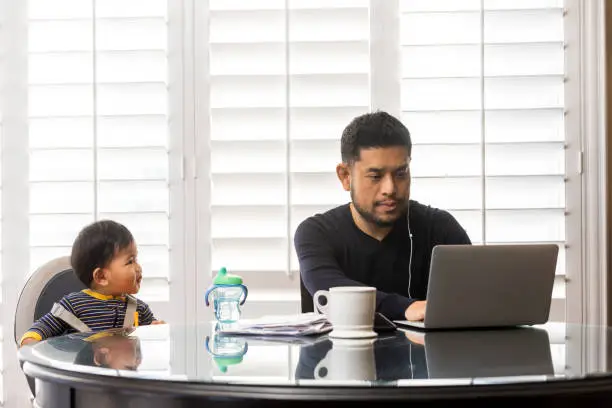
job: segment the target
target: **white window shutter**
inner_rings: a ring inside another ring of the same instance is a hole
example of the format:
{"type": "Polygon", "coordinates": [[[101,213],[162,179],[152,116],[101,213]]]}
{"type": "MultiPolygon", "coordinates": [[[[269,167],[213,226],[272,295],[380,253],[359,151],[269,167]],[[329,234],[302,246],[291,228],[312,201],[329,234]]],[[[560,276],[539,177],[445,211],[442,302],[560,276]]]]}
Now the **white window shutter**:
{"type": "Polygon", "coordinates": [[[289,132],[287,136],[289,147],[289,205],[290,209],[289,242],[291,253],[290,269],[294,275],[299,276],[299,266],[293,243],[293,235],[298,225],[309,216],[348,202],[349,196],[342,189],[335,173],[336,164],[340,162],[340,137],[344,128],[352,118],[370,110],[370,72],[369,49],[370,37],[369,2],[361,0],[343,0],[314,2],[306,0],[296,0],[289,3],[292,8],[289,12],[289,117],[289,132]]]}
{"type": "MultiPolygon", "coordinates": [[[[480,0],[446,1],[401,0],[402,94],[402,118],[413,135],[413,197],[429,204],[450,210],[466,228],[473,242],[478,244],[529,243],[555,243],[560,247],[553,303],[564,305],[556,310],[564,310],[565,288],[565,196],[565,153],[564,93],[565,65],[563,0],[485,0],[483,11],[480,0]]],[[[563,349],[554,351],[557,357],[564,353],[564,345],[557,345],[563,349]]],[[[552,319],[564,319],[564,315],[555,315],[552,319]]]]}
{"type": "MultiPolygon", "coordinates": [[[[143,284],[137,296],[149,304],[158,318],[168,319],[170,265],[169,260],[169,225],[167,44],[167,0],[122,0],[86,1],[62,0],[53,4],[40,0],[31,0],[29,4],[29,74],[30,212],[30,271],[53,257],[70,254],[71,246],[79,230],[94,220],[112,219],[125,224],[135,237],[143,270],[143,284]]],[[[160,354],[159,367],[167,368],[168,358],[160,354]]]]}
{"type": "Polygon", "coordinates": [[[437,206],[450,209],[463,224],[475,243],[501,243],[553,242],[561,246],[554,297],[564,298],[565,239],[564,60],[564,21],[563,2],[558,0],[522,1],[485,0],[482,16],[479,1],[445,2],[402,0],[401,34],[402,56],[402,105],[404,121],[412,133],[415,146],[413,155],[414,197],[437,206]]]}
{"type": "Polygon", "coordinates": [[[212,181],[211,209],[212,268],[214,272],[224,265],[230,271],[243,275],[250,286],[250,306],[244,312],[255,315],[277,310],[280,302],[299,312],[298,265],[293,246],[293,233],[299,222],[307,216],[345,202],[347,198],[341,191],[334,173],[335,165],[340,159],[339,140],[343,127],[355,116],[369,110],[369,34],[368,1],[358,0],[311,1],[291,0],[286,7],[284,1],[219,1],[210,1],[211,145],[211,173],[212,181]]]}

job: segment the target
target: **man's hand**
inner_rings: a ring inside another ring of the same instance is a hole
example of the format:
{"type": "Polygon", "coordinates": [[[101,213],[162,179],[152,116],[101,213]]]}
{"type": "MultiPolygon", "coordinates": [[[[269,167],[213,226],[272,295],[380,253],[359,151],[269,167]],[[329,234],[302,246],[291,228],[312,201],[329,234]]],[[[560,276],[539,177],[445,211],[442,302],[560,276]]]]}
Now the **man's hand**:
{"type": "Polygon", "coordinates": [[[405,335],[407,339],[414,344],[423,345],[425,345],[425,341],[424,336],[422,333],[411,332],[407,331],[406,330],[405,335]]]}
{"type": "Polygon", "coordinates": [[[408,321],[420,321],[424,320],[426,308],[426,301],[415,301],[407,308],[405,312],[405,316],[408,321]]]}

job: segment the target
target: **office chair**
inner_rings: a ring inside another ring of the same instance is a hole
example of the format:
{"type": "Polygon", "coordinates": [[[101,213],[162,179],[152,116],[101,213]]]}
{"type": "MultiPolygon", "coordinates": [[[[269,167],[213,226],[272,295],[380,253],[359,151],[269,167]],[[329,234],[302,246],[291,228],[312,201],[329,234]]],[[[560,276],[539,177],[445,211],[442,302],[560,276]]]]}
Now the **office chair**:
{"type": "Polygon", "coordinates": [[[301,306],[301,312],[303,313],[307,313],[314,312],[313,298],[312,297],[306,288],[302,280],[301,273],[300,275],[300,284],[301,306]]]}

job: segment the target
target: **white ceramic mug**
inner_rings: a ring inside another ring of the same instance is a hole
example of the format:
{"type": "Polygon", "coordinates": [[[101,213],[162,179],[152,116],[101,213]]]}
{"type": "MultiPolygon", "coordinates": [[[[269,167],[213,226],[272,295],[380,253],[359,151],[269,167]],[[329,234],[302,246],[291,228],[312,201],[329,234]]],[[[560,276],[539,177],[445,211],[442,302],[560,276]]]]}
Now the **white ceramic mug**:
{"type": "Polygon", "coordinates": [[[363,381],[367,382],[376,380],[376,369],[374,347],[375,339],[333,339],[333,346],[325,356],[316,366],[314,370],[314,378],[318,380],[347,381],[363,381]]]}
{"type": "Polygon", "coordinates": [[[329,336],[339,338],[370,338],[378,336],[373,330],[374,319],[376,304],[376,288],[372,287],[352,286],[334,287],[328,291],[322,290],[316,292],[313,297],[314,308],[319,313],[325,314],[330,322],[333,329],[329,336]],[[325,297],[328,301],[324,306],[320,301],[321,297],[325,297]]]}

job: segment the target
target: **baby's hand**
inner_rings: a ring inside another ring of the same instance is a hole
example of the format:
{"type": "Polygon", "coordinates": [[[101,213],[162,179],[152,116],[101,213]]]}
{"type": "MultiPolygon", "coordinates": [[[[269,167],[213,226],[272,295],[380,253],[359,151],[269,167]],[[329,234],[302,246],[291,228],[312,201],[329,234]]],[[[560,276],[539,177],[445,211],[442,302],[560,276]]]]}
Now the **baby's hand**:
{"type": "Polygon", "coordinates": [[[155,325],[162,324],[166,324],[166,322],[162,320],[155,320],[150,324],[155,325]]]}
{"type": "Polygon", "coordinates": [[[25,339],[24,339],[20,346],[24,346],[34,344],[38,342],[39,341],[33,338],[27,338],[25,339]]]}

